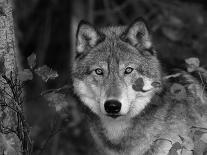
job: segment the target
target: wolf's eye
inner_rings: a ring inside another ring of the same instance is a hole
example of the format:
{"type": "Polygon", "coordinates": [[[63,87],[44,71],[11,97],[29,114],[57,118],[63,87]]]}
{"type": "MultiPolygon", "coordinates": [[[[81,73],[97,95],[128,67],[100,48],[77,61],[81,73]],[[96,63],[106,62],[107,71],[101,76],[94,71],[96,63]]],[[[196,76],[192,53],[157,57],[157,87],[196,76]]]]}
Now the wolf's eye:
{"type": "Polygon", "coordinates": [[[103,75],[103,70],[99,68],[97,68],[96,70],[95,68],[95,73],[98,75],[103,75]]]}
{"type": "Polygon", "coordinates": [[[130,67],[127,67],[124,72],[124,74],[130,74],[134,69],[130,67]]]}

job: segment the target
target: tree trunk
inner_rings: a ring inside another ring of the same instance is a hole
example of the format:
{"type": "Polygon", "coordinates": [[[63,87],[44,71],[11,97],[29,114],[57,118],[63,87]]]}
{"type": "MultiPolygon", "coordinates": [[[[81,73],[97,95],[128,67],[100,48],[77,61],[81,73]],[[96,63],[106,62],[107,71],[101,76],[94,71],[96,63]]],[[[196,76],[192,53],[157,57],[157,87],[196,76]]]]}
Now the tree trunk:
{"type": "Polygon", "coordinates": [[[26,129],[25,121],[23,113],[23,108],[22,103],[23,105],[22,88],[22,84],[17,78],[17,49],[15,45],[14,24],[13,16],[12,11],[12,0],[1,0],[0,3],[0,154],[9,155],[15,155],[28,154],[29,151],[25,150],[25,143],[24,141],[27,134],[21,129],[26,129]]]}

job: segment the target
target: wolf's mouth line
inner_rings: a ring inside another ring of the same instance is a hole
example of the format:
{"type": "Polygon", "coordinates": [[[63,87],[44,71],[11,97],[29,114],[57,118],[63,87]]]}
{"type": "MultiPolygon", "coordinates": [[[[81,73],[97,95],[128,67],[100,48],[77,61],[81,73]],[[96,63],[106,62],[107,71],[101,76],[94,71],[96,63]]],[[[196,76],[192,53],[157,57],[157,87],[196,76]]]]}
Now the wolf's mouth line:
{"type": "Polygon", "coordinates": [[[152,88],[147,90],[141,89],[142,90],[139,92],[144,92],[142,93],[148,92],[154,89],[152,88]]]}
{"type": "Polygon", "coordinates": [[[123,115],[115,114],[108,114],[106,115],[115,119],[118,117],[122,116],[123,115]]]}

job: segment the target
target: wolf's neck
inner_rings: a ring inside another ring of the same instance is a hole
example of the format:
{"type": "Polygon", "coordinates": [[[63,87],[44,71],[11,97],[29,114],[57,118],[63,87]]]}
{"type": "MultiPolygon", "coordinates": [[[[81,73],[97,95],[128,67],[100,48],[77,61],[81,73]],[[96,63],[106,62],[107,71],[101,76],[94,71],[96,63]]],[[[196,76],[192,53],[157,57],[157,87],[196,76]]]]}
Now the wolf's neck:
{"type": "Polygon", "coordinates": [[[128,130],[131,126],[131,125],[130,121],[109,121],[105,120],[103,121],[102,122],[103,132],[108,140],[109,140],[115,143],[119,143],[123,137],[127,135],[128,134],[128,130]]]}
{"type": "Polygon", "coordinates": [[[100,119],[99,125],[96,124],[95,126],[91,127],[90,131],[92,136],[97,144],[99,145],[106,154],[115,154],[120,151],[122,150],[122,153],[125,149],[123,148],[125,148],[124,139],[131,134],[129,134],[131,126],[131,125],[130,121],[106,121],[108,120],[101,121],[100,119]]]}
{"type": "Polygon", "coordinates": [[[102,140],[107,141],[111,141],[111,143],[118,144],[120,143],[124,136],[128,135],[129,128],[131,127],[131,123],[130,120],[126,121],[127,120],[115,120],[113,121],[105,119],[102,120],[98,120],[100,121],[97,125],[97,122],[95,123],[91,129],[91,131],[92,135],[96,134],[95,135],[102,140]]]}

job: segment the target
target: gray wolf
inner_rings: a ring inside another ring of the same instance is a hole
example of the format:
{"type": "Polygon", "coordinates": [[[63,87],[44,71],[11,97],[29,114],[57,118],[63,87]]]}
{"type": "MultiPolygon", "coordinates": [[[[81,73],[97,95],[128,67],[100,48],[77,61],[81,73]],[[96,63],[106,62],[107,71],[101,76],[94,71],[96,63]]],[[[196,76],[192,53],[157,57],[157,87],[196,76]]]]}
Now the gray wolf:
{"type": "MultiPolygon", "coordinates": [[[[188,145],[184,150],[186,154],[193,154],[194,145],[193,144],[193,138],[190,136],[191,126],[207,127],[207,119],[203,115],[207,113],[198,109],[206,108],[207,104],[199,102],[198,99],[194,103],[192,98],[187,96],[185,99],[177,101],[171,97],[169,89],[170,83],[163,82],[163,75],[161,65],[157,57],[157,52],[155,49],[149,29],[143,19],[139,18],[127,26],[113,26],[97,28],[87,22],[81,21],[78,27],[76,38],[76,54],[73,63],[72,71],[74,91],[81,101],[86,110],[85,111],[88,121],[87,123],[92,137],[100,154],[113,155],[167,155],[175,142],[183,143],[183,138],[188,145]]],[[[181,77],[186,80],[186,82],[190,75],[181,77]]]]}

